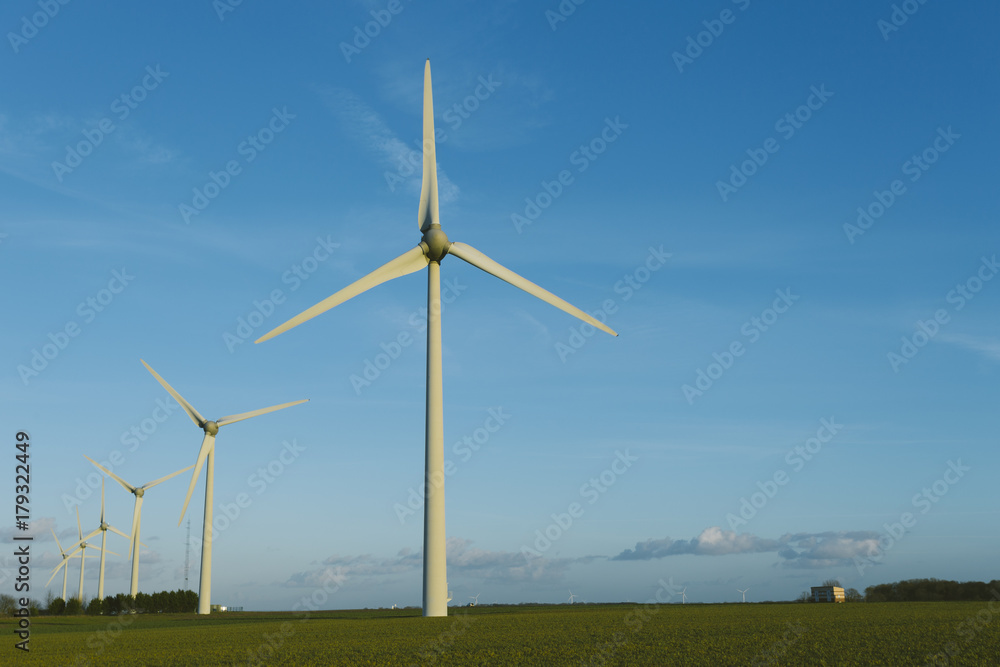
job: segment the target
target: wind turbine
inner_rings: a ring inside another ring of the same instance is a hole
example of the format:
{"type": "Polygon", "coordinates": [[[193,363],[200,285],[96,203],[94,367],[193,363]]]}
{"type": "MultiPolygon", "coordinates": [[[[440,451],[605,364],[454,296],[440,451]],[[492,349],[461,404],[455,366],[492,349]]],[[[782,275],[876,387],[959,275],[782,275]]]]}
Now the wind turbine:
{"type": "Polygon", "coordinates": [[[83,550],[79,547],[68,552],[63,550],[54,531],[50,528],[61,554],[62,560],[54,569],[52,574],[46,585],[47,587],[59,570],[60,568],[64,568],[64,573],[62,589],[62,598],[65,603],[66,595],[68,568],[68,562],[75,554],[80,553],[83,558],[83,550]]]}
{"type": "Polygon", "coordinates": [[[478,597],[482,594],[478,594],[475,596],[469,596],[469,598],[475,600],[468,606],[473,606],[471,607],[477,606],[478,602],[478,597]]]}
{"type": "Polygon", "coordinates": [[[418,226],[422,234],[420,244],[262,336],[256,343],[270,339],[384,282],[427,268],[428,272],[427,376],[426,387],[424,542],[423,565],[423,616],[447,616],[446,538],[445,534],[443,412],[440,271],[440,262],[448,255],[452,255],[612,335],[618,336],[614,331],[588,314],[501,265],[467,244],[450,241],[440,224],[430,62],[425,63],[423,101],[423,178],[418,213],[418,226]]]}
{"type": "MultiPolygon", "coordinates": [[[[104,600],[104,577],[105,555],[107,553],[114,555],[119,555],[106,549],[106,541],[107,531],[110,530],[131,541],[132,538],[109,524],[105,521],[104,506],[104,478],[102,476],[101,513],[99,526],[85,537],[81,533],[80,546],[85,547],[84,541],[89,539],[101,532],[102,538],[99,571],[99,579],[98,598],[104,600]]],[[[81,575],[81,591],[82,589],[82,573],[81,575]]]]}
{"type": "Polygon", "coordinates": [[[224,417],[214,421],[207,420],[143,360],[140,360],[147,369],[181,406],[196,425],[204,431],[204,437],[198,456],[178,523],[181,524],[196,483],[203,466],[206,468],[206,484],[200,577],[198,614],[209,614],[211,610],[210,598],[211,580],[212,523],[214,479],[214,446],[216,435],[221,427],[230,424],[306,402],[308,399],[290,402],[253,411],[224,417]]]}
{"type": "Polygon", "coordinates": [[[570,593],[569,600],[568,599],[569,604],[573,604],[574,602],[575,597],[578,597],[574,595],[573,595],[571,590],[568,592],[570,593]]]}
{"type": "Polygon", "coordinates": [[[745,596],[747,591],[751,589],[749,587],[746,589],[736,589],[737,591],[742,593],[743,596],[742,601],[744,604],[746,601],[745,596]]]}
{"type": "Polygon", "coordinates": [[[682,599],[682,604],[686,604],[686,587],[681,591],[682,599]]]}
{"type": "Polygon", "coordinates": [[[130,590],[130,596],[134,599],[138,591],[138,569],[141,521],[141,513],[144,494],[146,490],[194,467],[193,465],[151,482],[138,487],[131,485],[109,470],[105,468],[85,455],[85,458],[135,496],[131,534],[130,556],[132,560],[130,590]]]}

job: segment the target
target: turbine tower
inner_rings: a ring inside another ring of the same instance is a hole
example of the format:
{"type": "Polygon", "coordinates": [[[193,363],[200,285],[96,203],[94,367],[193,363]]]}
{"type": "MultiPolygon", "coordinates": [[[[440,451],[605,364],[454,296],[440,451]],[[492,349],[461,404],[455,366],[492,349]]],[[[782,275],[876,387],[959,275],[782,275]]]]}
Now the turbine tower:
{"type": "Polygon", "coordinates": [[[204,516],[200,577],[198,614],[210,614],[212,530],[212,510],[214,483],[214,446],[216,435],[223,426],[306,402],[308,399],[290,402],[253,411],[224,417],[214,421],[207,420],[143,360],[140,360],[147,369],[181,406],[196,425],[204,431],[204,437],[197,459],[179,520],[178,527],[182,522],[195,485],[203,466],[206,470],[206,482],[204,516]]]}
{"type": "Polygon", "coordinates": [[[130,557],[132,557],[130,591],[130,596],[134,599],[138,591],[138,569],[140,538],[142,504],[145,491],[161,483],[194,467],[193,465],[151,482],[138,487],[132,485],[127,482],[89,457],[85,456],[93,465],[116,481],[126,490],[135,495],[131,534],[130,557]]]}
{"type": "Polygon", "coordinates": [[[110,530],[131,541],[132,538],[109,524],[105,521],[104,494],[104,478],[102,476],[101,513],[99,527],[83,538],[81,529],[81,540],[77,543],[82,547],[85,539],[87,540],[101,532],[102,538],[99,571],[99,579],[98,598],[103,601],[104,583],[105,553],[110,553],[113,555],[119,555],[106,549],[106,541],[107,531],[110,530]]]}
{"type": "Polygon", "coordinates": [[[746,600],[745,598],[746,592],[751,589],[749,587],[746,589],[736,589],[737,591],[742,593],[742,602],[746,604],[746,600]]]}
{"type": "Polygon", "coordinates": [[[467,244],[450,241],[440,225],[430,62],[425,63],[423,101],[423,176],[417,223],[423,237],[419,245],[289,320],[258,339],[256,343],[270,339],[384,282],[427,268],[428,272],[427,311],[427,368],[426,391],[424,539],[423,566],[423,616],[447,616],[448,591],[447,586],[444,487],[444,456],[440,272],[440,262],[448,255],[452,255],[612,335],[617,335],[614,331],[588,314],[501,265],[467,244]]]}

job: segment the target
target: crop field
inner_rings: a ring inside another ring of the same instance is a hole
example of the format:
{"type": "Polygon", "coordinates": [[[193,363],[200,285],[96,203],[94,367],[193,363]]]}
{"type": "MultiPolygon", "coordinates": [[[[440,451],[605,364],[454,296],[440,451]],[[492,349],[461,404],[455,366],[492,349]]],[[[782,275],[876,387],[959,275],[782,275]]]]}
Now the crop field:
{"type": "Polygon", "coordinates": [[[205,618],[190,614],[164,614],[111,617],[40,617],[31,619],[30,653],[15,650],[14,621],[2,620],[6,645],[0,651],[0,664],[9,665],[663,665],[997,665],[1000,658],[1000,607],[985,602],[860,604],[591,605],[519,607],[485,606],[450,610],[449,618],[423,619],[418,610],[367,610],[305,613],[273,612],[215,614],[205,618]]]}

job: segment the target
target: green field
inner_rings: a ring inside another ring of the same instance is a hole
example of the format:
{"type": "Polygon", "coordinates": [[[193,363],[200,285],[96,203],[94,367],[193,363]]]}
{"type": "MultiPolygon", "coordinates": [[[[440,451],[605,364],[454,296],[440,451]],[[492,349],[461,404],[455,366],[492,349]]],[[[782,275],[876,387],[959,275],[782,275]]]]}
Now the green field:
{"type": "Polygon", "coordinates": [[[417,610],[318,612],[308,615],[275,612],[214,614],[206,618],[188,614],[159,614],[116,617],[39,617],[31,620],[30,654],[15,650],[14,622],[3,619],[5,645],[0,650],[0,664],[7,665],[424,665],[918,665],[931,664],[932,655],[940,653],[938,664],[994,666],[1000,664],[1000,602],[987,602],[862,604],[591,605],[520,607],[486,606],[450,610],[449,618],[423,619],[417,610]],[[954,654],[946,662],[943,651],[954,654]]]}

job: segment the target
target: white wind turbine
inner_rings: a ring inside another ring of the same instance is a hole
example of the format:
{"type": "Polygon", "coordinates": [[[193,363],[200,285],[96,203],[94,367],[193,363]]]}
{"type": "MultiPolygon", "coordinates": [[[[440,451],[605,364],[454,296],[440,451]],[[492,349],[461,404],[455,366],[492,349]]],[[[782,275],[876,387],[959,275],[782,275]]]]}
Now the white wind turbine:
{"type": "Polygon", "coordinates": [[[574,604],[575,597],[578,597],[573,594],[571,590],[569,590],[570,595],[568,600],[569,604],[574,604]]]}
{"type": "Polygon", "coordinates": [[[134,598],[138,592],[138,569],[141,521],[141,513],[144,494],[146,490],[161,483],[194,467],[193,465],[156,480],[137,487],[129,484],[120,477],[85,455],[85,458],[135,496],[131,533],[130,556],[132,560],[130,588],[130,596],[134,598]]]}
{"type": "MultiPolygon", "coordinates": [[[[81,568],[79,584],[79,601],[84,605],[83,591],[86,548],[97,548],[89,544],[85,541],[101,530],[100,528],[96,531],[84,538],[82,531],[82,527],[79,516],[79,509],[77,506],[76,511],[78,523],[78,533],[80,538],[78,542],[73,545],[73,549],[79,549],[81,553],[81,568]]],[[[101,561],[103,565],[105,547],[102,542],[101,552],[101,561]]],[[[102,525],[103,523],[103,502],[102,504],[102,525]]],[[[113,552],[107,551],[114,555],[118,555],[113,552]]],[[[101,575],[103,578],[103,570],[101,575]]]]}
{"type": "Polygon", "coordinates": [[[482,594],[478,594],[475,596],[469,596],[469,598],[474,600],[470,605],[470,606],[474,606],[473,607],[478,605],[478,598],[482,594]]]}
{"type": "Polygon", "coordinates": [[[682,600],[682,604],[686,604],[686,586],[681,592],[682,600]]]}
{"type": "Polygon", "coordinates": [[[612,335],[617,335],[613,330],[579,309],[501,265],[467,244],[451,241],[440,226],[430,64],[429,60],[425,63],[423,101],[423,168],[422,187],[418,212],[418,226],[423,236],[419,245],[289,320],[254,342],[259,343],[274,337],[384,282],[428,267],[427,377],[426,388],[424,541],[423,566],[423,616],[447,616],[446,546],[444,493],[443,403],[441,348],[440,262],[448,255],[452,255],[612,335]]]}
{"type": "Polygon", "coordinates": [[[50,528],[60,552],[62,560],[59,565],[55,568],[46,585],[47,587],[58,572],[60,568],[63,568],[64,578],[63,576],[62,594],[61,599],[66,602],[66,595],[68,568],[68,561],[78,553],[83,557],[83,549],[79,547],[68,552],[63,550],[54,531],[50,528]]]}
{"type": "MultiPolygon", "coordinates": [[[[109,524],[105,520],[104,495],[104,480],[102,477],[101,512],[99,526],[85,537],[81,535],[81,539],[74,547],[78,546],[85,548],[85,541],[101,533],[102,537],[99,570],[99,578],[98,599],[104,600],[104,583],[105,554],[110,553],[113,555],[119,555],[106,549],[106,543],[107,531],[110,530],[131,541],[132,538],[109,524]]],[[[81,592],[82,590],[82,571],[81,573],[81,592]]]]}
{"type": "Polygon", "coordinates": [[[214,446],[216,435],[223,426],[306,402],[308,399],[290,402],[253,411],[224,417],[214,421],[207,420],[143,360],[141,360],[145,367],[182,407],[196,425],[204,431],[204,437],[198,456],[178,523],[181,524],[196,483],[203,466],[206,470],[206,484],[200,577],[198,614],[209,614],[211,610],[210,597],[211,584],[212,518],[212,510],[214,483],[214,446]]]}
{"type": "Polygon", "coordinates": [[[751,589],[749,587],[746,589],[736,589],[737,591],[742,593],[742,602],[745,603],[746,601],[745,597],[747,591],[751,589]]]}

